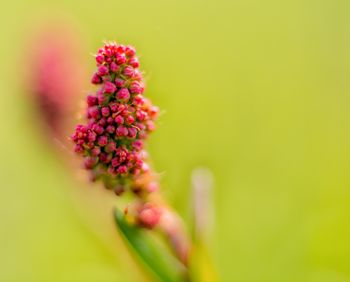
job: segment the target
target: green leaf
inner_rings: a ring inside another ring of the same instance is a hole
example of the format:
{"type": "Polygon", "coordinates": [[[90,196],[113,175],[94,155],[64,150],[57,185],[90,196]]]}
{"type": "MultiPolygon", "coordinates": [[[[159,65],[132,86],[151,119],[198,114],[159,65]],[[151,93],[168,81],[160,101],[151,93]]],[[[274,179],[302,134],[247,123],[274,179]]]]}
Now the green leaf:
{"type": "Polygon", "coordinates": [[[181,263],[163,246],[147,233],[148,232],[136,226],[129,224],[126,220],[124,215],[120,210],[116,209],[114,214],[118,229],[126,241],[133,252],[153,275],[158,281],[167,282],[180,282],[189,281],[186,267],[181,263]]]}

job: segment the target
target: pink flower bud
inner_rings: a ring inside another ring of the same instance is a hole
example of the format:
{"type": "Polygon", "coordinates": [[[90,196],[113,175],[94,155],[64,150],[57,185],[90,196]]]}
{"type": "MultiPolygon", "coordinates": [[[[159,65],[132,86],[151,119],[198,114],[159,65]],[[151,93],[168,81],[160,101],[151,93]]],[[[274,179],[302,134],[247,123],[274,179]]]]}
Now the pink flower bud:
{"type": "Polygon", "coordinates": [[[104,129],[101,125],[95,124],[93,124],[92,129],[95,133],[99,135],[103,134],[104,130],[104,129]]]}
{"type": "Polygon", "coordinates": [[[132,115],[128,115],[126,119],[126,121],[129,125],[130,124],[134,123],[135,119],[132,115]]]}
{"type": "Polygon", "coordinates": [[[89,107],[88,110],[88,115],[93,118],[96,119],[100,116],[100,114],[99,110],[97,106],[92,106],[94,107],[89,107]]]}
{"type": "Polygon", "coordinates": [[[108,68],[105,66],[103,65],[99,67],[97,73],[99,76],[103,76],[108,74],[109,72],[108,68]]]}
{"type": "Polygon", "coordinates": [[[84,165],[86,169],[90,169],[94,168],[98,161],[99,160],[95,157],[86,157],[84,163],[84,165]]]}
{"type": "Polygon", "coordinates": [[[105,81],[104,89],[104,93],[109,94],[111,94],[115,92],[116,91],[116,87],[115,84],[114,84],[111,82],[107,81],[106,83],[105,81]]]}
{"type": "Polygon", "coordinates": [[[125,80],[121,78],[118,78],[118,76],[115,80],[115,82],[116,86],[120,88],[123,87],[124,87],[125,83],[125,80]]]}
{"type": "Polygon", "coordinates": [[[135,48],[132,46],[126,46],[125,50],[125,54],[130,57],[134,56],[136,52],[135,53],[135,48]]]}
{"type": "Polygon", "coordinates": [[[107,145],[108,141],[108,138],[105,136],[100,136],[98,139],[98,145],[102,146],[102,147],[107,145]]]}
{"type": "Polygon", "coordinates": [[[91,83],[96,84],[101,84],[102,82],[102,80],[100,76],[96,73],[92,76],[91,81],[91,83]]]}
{"type": "Polygon", "coordinates": [[[120,65],[124,64],[126,62],[126,58],[124,54],[119,54],[118,56],[117,54],[116,61],[118,65],[120,65]]]}
{"type": "Polygon", "coordinates": [[[130,97],[130,94],[127,88],[123,88],[119,90],[117,94],[117,98],[122,101],[128,101],[130,97]]]}
{"type": "Polygon", "coordinates": [[[119,68],[119,66],[114,62],[113,61],[110,65],[110,70],[115,73],[118,72],[119,68]]]}
{"type": "Polygon", "coordinates": [[[109,107],[103,107],[102,106],[101,111],[102,116],[107,117],[110,115],[110,111],[109,107]]]}
{"type": "Polygon", "coordinates": [[[131,78],[132,76],[133,78],[134,72],[134,68],[130,66],[126,66],[124,69],[123,74],[126,76],[131,78]]]}
{"type": "Polygon", "coordinates": [[[128,63],[133,67],[136,68],[138,68],[140,64],[139,63],[138,59],[136,57],[132,57],[129,61],[128,63]]]}
{"type": "Polygon", "coordinates": [[[133,81],[130,86],[129,88],[131,93],[136,94],[142,94],[144,90],[143,86],[140,82],[136,81],[133,81]]]}
{"type": "Polygon", "coordinates": [[[90,107],[94,106],[98,104],[98,100],[97,97],[90,95],[88,95],[86,100],[89,107],[90,107]]]}
{"type": "Polygon", "coordinates": [[[106,130],[109,134],[113,134],[115,131],[115,127],[112,125],[108,125],[106,128],[106,130]]]}
{"type": "Polygon", "coordinates": [[[127,172],[127,167],[123,165],[122,165],[117,168],[117,172],[120,174],[126,174],[127,172]]]}
{"type": "Polygon", "coordinates": [[[117,127],[116,132],[117,136],[121,137],[129,135],[128,134],[128,129],[125,127],[121,125],[117,127]]]}
{"type": "Polygon", "coordinates": [[[124,123],[124,118],[120,115],[119,115],[115,117],[115,122],[120,125],[124,123]]]}
{"type": "Polygon", "coordinates": [[[131,138],[135,138],[137,135],[137,129],[133,127],[132,127],[128,129],[129,133],[128,137],[129,136],[131,138]]]}
{"type": "Polygon", "coordinates": [[[99,155],[101,152],[100,148],[98,147],[94,147],[91,151],[91,155],[95,157],[99,155]]]}
{"type": "Polygon", "coordinates": [[[97,65],[99,65],[103,63],[104,61],[104,56],[100,54],[97,54],[99,55],[95,55],[97,56],[95,57],[97,65]]]}

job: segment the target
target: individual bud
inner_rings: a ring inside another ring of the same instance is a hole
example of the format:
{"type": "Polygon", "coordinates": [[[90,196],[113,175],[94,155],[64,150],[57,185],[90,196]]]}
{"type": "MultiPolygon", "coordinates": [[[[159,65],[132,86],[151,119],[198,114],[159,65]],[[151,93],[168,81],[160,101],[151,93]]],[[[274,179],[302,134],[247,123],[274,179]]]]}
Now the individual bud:
{"type": "Polygon", "coordinates": [[[101,125],[95,124],[93,124],[92,129],[95,133],[99,135],[103,134],[104,130],[104,129],[101,125]]]}
{"type": "Polygon", "coordinates": [[[152,106],[150,110],[150,116],[152,119],[156,119],[158,117],[159,109],[158,107],[154,106],[152,106]]]}
{"type": "Polygon", "coordinates": [[[126,58],[124,54],[118,54],[116,58],[116,61],[118,65],[122,65],[122,64],[126,63],[126,58]]]}
{"type": "Polygon", "coordinates": [[[138,216],[138,220],[139,224],[149,229],[151,229],[153,228],[159,223],[161,215],[161,210],[158,208],[154,206],[149,204],[145,204],[140,211],[138,216]]]}
{"type": "Polygon", "coordinates": [[[135,150],[140,151],[143,147],[143,142],[140,140],[135,140],[132,144],[132,146],[135,150]]]}
{"type": "Polygon", "coordinates": [[[128,134],[128,129],[125,127],[121,125],[117,127],[116,132],[117,136],[120,137],[127,136],[128,134]]]}
{"type": "Polygon", "coordinates": [[[130,46],[126,46],[125,50],[125,54],[130,57],[134,56],[136,52],[135,53],[135,49],[134,47],[129,45],[130,46]]]}
{"type": "Polygon", "coordinates": [[[138,120],[142,121],[146,119],[147,115],[147,113],[141,110],[140,110],[136,112],[136,116],[138,120]]]}
{"type": "Polygon", "coordinates": [[[99,76],[103,76],[108,74],[109,72],[108,68],[105,66],[103,65],[99,67],[97,73],[99,76]]]}
{"type": "Polygon", "coordinates": [[[106,128],[106,130],[109,134],[113,134],[115,131],[115,127],[112,125],[108,125],[106,128]]]}
{"type": "Polygon", "coordinates": [[[109,107],[103,107],[102,106],[101,111],[102,116],[107,117],[110,115],[110,111],[109,107]]]}
{"type": "Polygon", "coordinates": [[[125,80],[121,78],[117,77],[115,80],[115,82],[116,86],[120,88],[123,87],[124,87],[125,83],[125,80]]]}
{"type": "Polygon", "coordinates": [[[83,153],[84,150],[82,146],[77,144],[76,146],[75,144],[74,151],[75,152],[79,154],[83,153]]]}
{"type": "Polygon", "coordinates": [[[130,66],[126,66],[124,69],[123,74],[126,76],[131,78],[132,76],[133,78],[134,72],[134,68],[130,66]]]}
{"type": "Polygon", "coordinates": [[[123,165],[119,166],[117,169],[117,173],[122,174],[126,174],[127,172],[127,167],[123,165]]]}
{"type": "Polygon", "coordinates": [[[126,119],[126,121],[129,125],[130,124],[134,123],[135,119],[132,115],[128,115],[126,119]]]}
{"type": "Polygon", "coordinates": [[[107,81],[106,83],[105,81],[104,88],[104,93],[109,94],[111,94],[115,92],[116,91],[116,87],[114,83],[107,81]]]}
{"type": "Polygon", "coordinates": [[[88,116],[89,116],[95,119],[99,118],[100,114],[99,110],[97,106],[92,106],[94,107],[89,107],[88,110],[88,116]]]}
{"type": "Polygon", "coordinates": [[[129,136],[131,138],[136,138],[137,134],[137,129],[133,127],[132,127],[128,129],[129,133],[128,137],[129,136]]]}
{"type": "Polygon", "coordinates": [[[110,108],[112,112],[117,112],[118,110],[118,104],[115,102],[111,102],[109,105],[110,108]]]}
{"type": "Polygon", "coordinates": [[[133,100],[133,104],[137,106],[142,106],[145,102],[145,101],[142,95],[140,94],[138,95],[136,95],[133,100]]]}
{"type": "Polygon", "coordinates": [[[107,120],[105,118],[101,118],[98,123],[100,124],[98,125],[105,126],[107,124],[107,120]]]}
{"type": "Polygon", "coordinates": [[[117,94],[117,98],[122,101],[126,101],[125,102],[129,100],[130,96],[130,94],[127,88],[123,88],[119,90],[117,94]]]}
{"type": "Polygon", "coordinates": [[[109,124],[113,124],[114,123],[114,119],[112,117],[108,117],[107,120],[108,125],[109,124]]]}
{"type": "Polygon", "coordinates": [[[139,82],[137,81],[133,81],[130,86],[129,88],[131,93],[136,94],[142,94],[144,90],[144,89],[143,85],[139,82]]]}
{"type": "Polygon", "coordinates": [[[94,84],[101,84],[102,82],[102,80],[100,76],[96,73],[94,74],[93,75],[91,79],[91,83],[94,84]]]}
{"type": "Polygon", "coordinates": [[[119,115],[115,117],[115,122],[120,125],[124,123],[124,118],[120,115],[119,115]]]}
{"type": "Polygon", "coordinates": [[[137,57],[132,57],[128,62],[132,67],[136,68],[140,67],[138,66],[140,65],[138,60],[137,57]]]}
{"type": "Polygon", "coordinates": [[[106,146],[108,142],[108,138],[105,136],[100,136],[98,139],[98,145],[102,146],[106,146]]]}
{"type": "Polygon", "coordinates": [[[93,132],[89,132],[87,136],[87,137],[88,142],[94,142],[95,141],[97,137],[95,133],[93,132]]]}
{"type": "Polygon", "coordinates": [[[114,168],[118,166],[119,166],[120,162],[118,158],[113,158],[111,161],[111,166],[114,168]]]}
{"type": "Polygon", "coordinates": [[[99,155],[101,152],[100,148],[98,147],[94,147],[91,151],[91,155],[95,157],[99,155]]]}
{"type": "Polygon", "coordinates": [[[119,66],[114,62],[113,61],[110,65],[110,70],[115,73],[118,72],[119,68],[119,66]]]}
{"type": "Polygon", "coordinates": [[[98,161],[98,158],[94,157],[86,157],[84,163],[84,165],[86,169],[90,169],[94,168],[98,161]]]}
{"type": "Polygon", "coordinates": [[[97,97],[90,95],[88,95],[86,99],[87,103],[88,106],[91,107],[97,105],[98,103],[97,97]]]}
{"type": "Polygon", "coordinates": [[[96,54],[95,60],[96,58],[96,62],[98,66],[102,64],[104,61],[104,56],[100,54],[98,54],[97,56],[96,54]]]}
{"type": "Polygon", "coordinates": [[[143,79],[142,76],[141,72],[137,69],[134,70],[133,78],[136,80],[142,80],[143,79]]]}
{"type": "Polygon", "coordinates": [[[150,131],[154,131],[155,129],[155,125],[153,121],[149,120],[145,123],[147,124],[147,129],[150,131]]]}
{"type": "Polygon", "coordinates": [[[112,154],[102,153],[99,155],[99,159],[102,163],[107,164],[111,162],[112,158],[112,154]]]}

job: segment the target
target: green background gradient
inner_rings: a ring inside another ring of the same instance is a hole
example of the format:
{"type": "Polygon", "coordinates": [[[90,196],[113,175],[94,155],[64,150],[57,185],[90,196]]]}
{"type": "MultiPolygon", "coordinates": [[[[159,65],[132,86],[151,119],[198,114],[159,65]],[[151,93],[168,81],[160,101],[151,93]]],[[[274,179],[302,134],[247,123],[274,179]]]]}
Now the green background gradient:
{"type": "MultiPolygon", "coordinates": [[[[350,2],[345,0],[228,0],[206,1],[187,0],[141,1],[6,1],[1,7],[0,80],[0,127],[1,131],[0,152],[0,281],[7,282],[75,282],[146,281],[113,227],[111,211],[115,197],[99,188],[81,184],[43,140],[33,121],[29,104],[23,93],[23,83],[19,78],[24,65],[21,60],[32,26],[51,18],[61,18],[72,24],[82,39],[88,74],[93,73],[94,65],[90,53],[95,52],[103,40],[115,40],[136,45],[147,81],[147,95],[164,111],[157,130],[148,143],[156,170],[161,172],[164,195],[185,219],[189,222],[190,175],[196,166],[208,166],[215,175],[215,226],[209,248],[221,282],[350,282],[350,42],[350,2]]],[[[62,150],[70,157],[68,150],[62,150]]]]}

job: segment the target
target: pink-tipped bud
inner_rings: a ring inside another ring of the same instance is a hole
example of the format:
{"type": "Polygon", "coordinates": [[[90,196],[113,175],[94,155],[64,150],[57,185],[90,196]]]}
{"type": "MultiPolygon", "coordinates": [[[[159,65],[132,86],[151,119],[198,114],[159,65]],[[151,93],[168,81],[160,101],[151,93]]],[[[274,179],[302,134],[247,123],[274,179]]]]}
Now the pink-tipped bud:
{"type": "Polygon", "coordinates": [[[127,167],[123,165],[122,165],[117,168],[117,172],[120,174],[126,174],[127,172],[127,167]]]}
{"type": "Polygon", "coordinates": [[[108,125],[106,128],[106,130],[109,134],[113,134],[115,131],[115,127],[112,125],[108,125]]]}
{"type": "Polygon", "coordinates": [[[143,142],[140,140],[135,140],[132,144],[133,148],[138,151],[140,151],[143,147],[143,142]]]}
{"type": "Polygon", "coordinates": [[[118,88],[124,87],[125,83],[125,80],[121,78],[116,77],[118,78],[115,79],[115,83],[118,88]]]}
{"type": "Polygon", "coordinates": [[[133,78],[134,72],[134,68],[130,66],[126,66],[124,69],[123,74],[126,76],[131,78],[132,76],[133,78]]]}
{"type": "Polygon", "coordinates": [[[108,138],[105,136],[100,136],[98,139],[98,145],[102,146],[102,147],[107,145],[108,141],[108,138]]]}
{"type": "Polygon", "coordinates": [[[98,147],[94,147],[91,151],[91,155],[95,157],[99,155],[101,152],[100,148],[98,147]]]}
{"type": "Polygon", "coordinates": [[[113,61],[110,65],[110,70],[115,73],[118,72],[119,68],[119,66],[114,62],[113,61]]]}
{"type": "Polygon", "coordinates": [[[88,115],[93,118],[96,119],[100,116],[100,114],[99,110],[97,106],[92,106],[94,107],[89,107],[88,110],[88,115]]]}
{"type": "Polygon", "coordinates": [[[96,96],[88,95],[86,99],[87,105],[90,107],[94,106],[98,104],[98,100],[96,96]]]}
{"type": "Polygon", "coordinates": [[[100,76],[96,73],[92,76],[91,81],[91,83],[94,84],[101,84],[102,82],[102,80],[100,76]]]}
{"type": "Polygon", "coordinates": [[[119,115],[115,117],[115,122],[120,125],[124,123],[124,118],[120,115],[119,115]]]}
{"type": "Polygon", "coordinates": [[[136,68],[140,67],[138,66],[140,65],[138,60],[137,57],[132,57],[129,61],[128,63],[133,67],[136,68]]]}
{"type": "Polygon", "coordinates": [[[121,65],[125,63],[126,62],[126,58],[124,54],[118,54],[116,58],[116,61],[118,65],[121,65]]]}
{"type": "Polygon", "coordinates": [[[95,133],[99,135],[103,134],[104,130],[104,129],[101,125],[95,124],[93,124],[92,129],[95,133]]]}
{"type": "Polygon", "coordinates": [[[96,62],[98,66],[104,62],[104,56],[100,54],[97,54],[95,58],[96,60],[96,62]]]}
{"type": "Polygon", "coordinates": [[[117,94],[117,98],[122,101],[126,101],[125,102],[129,100],[130,96],[130,94],[127,88],[123,88],[119,90],[117,94]]]}
{"type": "Polygon", "coordinates": [[[145,102],[145,100],[141,94],[137,95],[136,95],[133,100],[133,104],[137,106],[142,106],[145,102]]]}
{"type": "Polygon", "coordinates": [[[110,111],[109,107],[103,107],[102,106],[101,111],[102,116],[107,117],[110,115],[110,111]]]}
{"type": "Polygon", "coordinates": [[[133,127],[132,127],[128,129],[129,133],[128,137],[129,136],[131,138],[136,138],[137,134],[137,129],[133,127]]]}
{"type": "Polygon", "coordinates": [[[130,46],[126,46],[125,50],[125,54],[130,57],[134,56],[136,52],[135,53],[135,49],[134,47],[129,45],[130,46]]]}
{"type": "Polygon", "coordinates": [[[128,135],[128,129],[125,127],[121,125],[117,127],[116,132],[117,136],[119,137],[123,137],[128,135]]]}
{"type": "Polygon", "coordinates": [[[144,89],[143,85],[139,82],[137,81],[133,81],[130,86],[129,88],[131,93],[136,94],[142,94],[144,90],[144,89]]]}
{"type": "Polygon", "coordinates": [[[135,119],[132,115],[128,115],[126,119],[126,123],[130,124],[134,123],[135,119]]]}
{"type": "Polygon", "coordinates": [[[84,163],[84,165],[86,169],[90,169],[94,168],[98,161],[98,158],[94,157],[86,157],[84,163]]]}
{"type": "Polygon", "coordinates": [[[103,65],[99,67],[97,73],[99,76],[103,76],[108,74],[109,73],[109,69],[105,66],[103,65]]]}
{"type": "Polygon", "coordinates": [[[151,229],[155,227],[159,222],[160,221],[161,213],[160,209],[156,208],[155,206],[149,205],[146,204],[141,210],[138,217],[139,224],[147,228],[151,229]]]}
{"type": "Polygon", "coordinates": [[[104,93],[109,94],[111,94],[115,92],[116,91],[116,87],[114,83],[107,81],[106,83],[105,81],[104,89],[104,93]]]}

